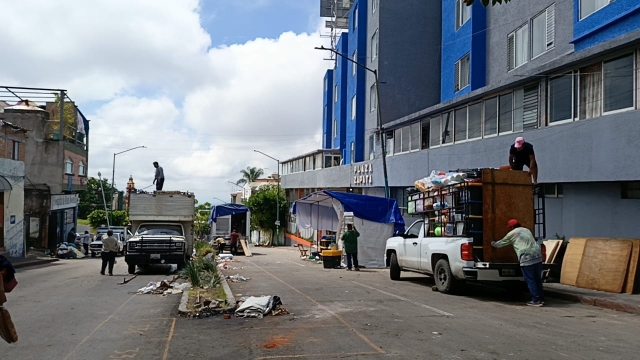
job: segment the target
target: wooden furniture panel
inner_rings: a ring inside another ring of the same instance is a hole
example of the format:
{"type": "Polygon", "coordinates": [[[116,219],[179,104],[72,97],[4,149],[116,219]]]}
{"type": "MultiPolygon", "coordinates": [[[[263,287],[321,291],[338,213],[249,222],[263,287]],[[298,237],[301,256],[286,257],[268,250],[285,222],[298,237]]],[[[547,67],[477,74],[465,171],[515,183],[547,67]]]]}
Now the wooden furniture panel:
{"type": "Polygon", "coordinates": [[[636,279],[638,272],[638,266],[640,259],[640,239],[630,239],[633,247],[630,258],[629,265],[625,281],[624,289],[623,289],[625,293],[630,294],[634,294],[634,287],[636,279]]]}
{"type": "Polygon", "coordinates": [[[568,245],[563,259],[560,282],[563,284],[575,286],[579,273],[586,244],[587,238],[571,238],[568,245]]]}
{"type": "Polygon", "coordinates": [[[533,189],[530,175],[523,171],[512,171],[488,169],[484,169],[482,174],[483,192],[483,243],[484,261],[499,263],[510,263],[519,262],[512,246],[496,249],[491,246],[491,242],[502,239],[509,231],[507,224],[510,219],[518,219],[522,226],[534,232],[534,204],[533,189]]]}
{"type": "Polygon", "coordinates": [[[586,244],[576,283],[578,287],[609,292],[616,293],[622,292],[628,269],[631,253],[633,246],[633,242],[628,240],[601,238],[588,238],[586,244]]]}

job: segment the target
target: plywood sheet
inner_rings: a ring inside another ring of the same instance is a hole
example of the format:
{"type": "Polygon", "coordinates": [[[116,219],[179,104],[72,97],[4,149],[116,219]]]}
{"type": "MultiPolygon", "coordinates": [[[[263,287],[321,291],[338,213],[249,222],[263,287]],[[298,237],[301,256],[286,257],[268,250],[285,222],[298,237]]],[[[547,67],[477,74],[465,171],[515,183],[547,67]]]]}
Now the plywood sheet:
{"type": "Polygon", "coordinates": [[[240,240],[240,243],[242,247],[244,255],[251,258],[252,254],[250,250],[249,247],[246,242],[246,240],[240,240]]]}
{"type": "Polygon", "coordinates": [[[546,263],[551,264],[553,264],[560,248],[562,246],[563,240],[545,240],[544,244],[546,248],[546,252],[547,256],[546,263]]]}
{"type": "Polygon", "coordinates": [[[518,219],[522,226],[534,232],[534,204],[533,189],[530,176],[527,172],[519,171],[504,171],[489,169],[483,169],[483,253],[485,261],[499,263],[514,263],[518,262],[517,256],[511,246],[499,249],[493,248],[490,242],[502,239],[509,231],[507,224],[510,219],[518,219]]]}
{"type": "Polygon", "coordinates": [[[632,241],[615,239],[601,238],[588,238],[586,244],[581,264],[576,283],[578,287],[609,292],[616,293],[622,292],[629,265],[629,261],[633,245],[632,241]]]}
{"type": "Polygon", "coordinates": [[[625,281],[624,292],[628,294],[633,294],[634,290],[634,286],[636,281],[636,277],[638,273],[638,266],[640,259],[640,239],[630,239],[632,243],[632,250],[630,258],[629,265],[625,281]]]}
{"type": "Polygon", "coordinates": [[[560,282],[563,284],[575,286],[582,261],[585,249],[587,238],[571,238],[568,245],[563,259],[560,282]]]}

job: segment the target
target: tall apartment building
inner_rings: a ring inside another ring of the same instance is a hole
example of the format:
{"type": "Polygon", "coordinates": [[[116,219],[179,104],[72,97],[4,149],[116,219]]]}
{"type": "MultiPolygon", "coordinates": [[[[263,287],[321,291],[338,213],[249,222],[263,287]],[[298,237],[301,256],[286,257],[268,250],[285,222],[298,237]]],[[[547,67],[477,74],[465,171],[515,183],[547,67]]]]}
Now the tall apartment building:
{"type": "MultiPolygon", "coordinates": [[[[512,1],[507,4],[484,8],[479,0],[467,8],[461,0],[444,0],[437,2],[441,21],[427,21],[421,33],[425,39],[437,34],[439,46],[429,47],[426,53],[439,55],[439,62],[422,65],[437,72],[437,80],[431,81],[420,97],[425,103],[419,109],[411,108],[414,100],[410,91],[392,85],[393,77],[385,78],[383,65],[379,66],[384,135],[387,146],[387,167],[392,195],[402,206],[407,188],[431,171],[508,165],[509,149],[516,137],[521,136],[534,145],[539,168],[539,181],[546,187],[546,219],[548,236],[637,236],[636,215],[640,210],[640,161],[634,151],[640,132],[640,92],[640,3],[636,0],[562,0],[512,1]],[[430,103],[423,99],[435,88],[438,92],[437,101],[430,103]],[[393,103],[404,111],[394,112],[384,101],[393,103]],[[388,86],[392,94],[382,92],[388,86]]],[[[322,169],[292,173],[283,176],[283,188],[301,188],[313,177],[314,188],[346,187],[365,194],[384,196],[384,181],[379,140],[375,133],[373,155],[364,161],[342,166],[342,171],[322,169]]],[[[369,0],[369,9],[375,2],[380,19],[395,16],[397,24],[412,16],[433,17],[433,9],[413,7],[400,13],[391,0],[369,0]]],[[[404,40],[405,32],[386,33],[398,53],[417,54],[426,45],[404,40]]],[[[402,67],[400,60],[387,71],[401,73],[406,69],[406,76],[425,76],[416,60],[412,68],[402,67]]],[[[373,37],[377,30],[379,40],[385,36],[384,20],[379,29],[369,26],[367,38],[373,37]]],[[[370,129],[375,118],[373,114],[367,117],[365,128],[370,129]]],[[[379,63],[385,61],[381,42],[379,63]]]]}
{"type": "Polygon", "coordinates": [[[14,124],[5,121],[0,118],[0,254],[12,257],[21,257],[25,255],[24,242],[24,182],[25,168],[24,164],[27,134],[27,130],[14,124]]]}

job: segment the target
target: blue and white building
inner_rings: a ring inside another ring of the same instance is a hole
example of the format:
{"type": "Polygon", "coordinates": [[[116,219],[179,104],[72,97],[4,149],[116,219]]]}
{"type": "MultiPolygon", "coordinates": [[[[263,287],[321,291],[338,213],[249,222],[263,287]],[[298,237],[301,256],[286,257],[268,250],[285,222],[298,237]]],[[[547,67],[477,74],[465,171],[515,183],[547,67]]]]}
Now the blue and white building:
{"type": "MultiPolygon", "coordinates": [[[[366,98],[363,127],[346,125],[345,143],[332,142],[332,148],[344,149],[342,165],[331,169],[301,169],[285,172],[281,184],[287,189],[306,189],[345,188],[368,195],[385,196],[380,141],[386,141],[390,192],[402,206],[407,188],[431,171],[508,165],[508,149],[518,135],[534,145],[539,166],[539,182],[545,184],[548,198],[546,217],[548,238],[556,234],[568,236],[638,237],[637,218],[640,211],[640,159],[636,150],[640,135],[640,0],[552,0],[518,1],[486,8],[478,1],[468,8],[462,0],[418,1],[366,0],[367,36],[349,35],[349,51],[360,47],[350,42],[365,40],[367,66],[377,70],[380,78],[380,102],[376,101],[374,76],[364,72],[364,87],[346,85],[348,89],[355,89],[356,105],[360,97],[366,98]],[[381,106],[383,137],[378,130],[376,106],[381,106]],[[352,158],[350,141],[354,141],[355,154],[352,158]]],[[[340,113],[344,103],[334,103],[333,113],[340,113]]],[[[337,76],[339,63],[332,72],[337,76]]]]}

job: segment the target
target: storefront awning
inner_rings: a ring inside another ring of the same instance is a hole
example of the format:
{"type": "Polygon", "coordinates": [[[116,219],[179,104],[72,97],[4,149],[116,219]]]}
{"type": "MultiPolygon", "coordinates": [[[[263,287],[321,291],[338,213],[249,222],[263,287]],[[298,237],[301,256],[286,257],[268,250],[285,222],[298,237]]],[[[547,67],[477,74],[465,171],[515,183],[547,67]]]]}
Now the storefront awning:
{"type": "Polygon", "coordinates": [[[11,191],[12,189],[11,183],[5,178],[2,176],[0,176],[0,192],[4,192],[11,191]]]}

